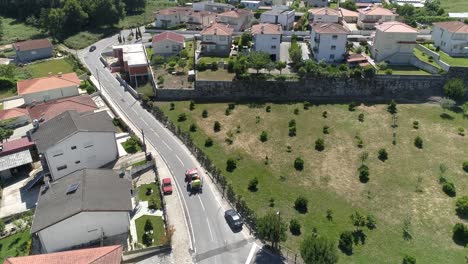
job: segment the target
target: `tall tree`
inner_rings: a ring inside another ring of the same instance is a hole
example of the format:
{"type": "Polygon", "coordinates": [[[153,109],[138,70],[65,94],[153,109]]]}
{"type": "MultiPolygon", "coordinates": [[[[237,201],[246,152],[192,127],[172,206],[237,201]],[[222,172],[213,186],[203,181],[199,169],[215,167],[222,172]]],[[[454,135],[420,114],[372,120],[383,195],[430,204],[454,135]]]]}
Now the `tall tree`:
{"type": "Polygon", "coordinates": [[[0,142],[2,142],[10,138],[13,134],[13,130],[2,127],[0,127],[0,142]]]}
{"type": "MultiPolygon", "coordinates": [[[[79,1],[77,0],[66,0],[62,9],[65,15],[65,20],[63,25],[61,25],[66,35],[72,34],[81,31],[86,24],[87,26],[88,20],[88,15],[83,9],[79,1]]],[[[105,12],[104,13],[99,15],[103,15],[105,12]]]]}
{"type": "Polygon", "coordinates": [[[338,262],[338,253],[335,244],[327,239],[323,237],[319,237],[312,235],[308,235],[302,242],[300,248],[301,256],[306,264],[333,264],[338,262]]]}
{"type": "Polygon", "coordinates": [[[249,60],[251,67],[257,70],[257,73],[259,73],[259,70],[265,68],[270,61],[270,55],[264,52],[251,52],[249,56],[249,60]]]}
{"type": "Polygon", "coordinates": [[[62,38],[64,34],[63,29],[63,25],[65,21],[65,14],[62,8],[54,8],[49,10],[45,9],[44,8],[41,12],[40,24],[41,23],[43,28],[47,31],[53,36],[60,39],[62,38]]]}
{"type": "Polygon", "coordinates": [[[119,0],[94,0],[94,7],[92,13],[92,24],[97,27],[106,26],[111,26],[118,23],[125,15],[125,9],[123,3],[119,0]]]}
{"type": "Polygon", "coordinates": [[[126,7],[127,12],[131,12],[140,11],[145,9],[146,1],[144,0],[123,0],[123,1],[125,5],[125,9],[126,7]]]}
{"type": "Polygon", "coordinates": [[[464,96],[467,89],[462,79],[458,78],[454,79],[451,79],[447,81],[443,88],[444,90],[444,94],[449,98],[455,100],[462,99],[464,96]]]}
{"type": "Polygon", "coordinates": [[[263,217],[258,219],[257,224],[258,234],[259,238],[271,242],[272,248],[277,248],[280,241],[286,241],[287,224],[282,220],[279,214],[280,213],[270,212],[263,217]]]}
{"type": "Polygon", "coordinates": [[[340,3],[340,7],[342,7],[342,8],[354,11],[357,11],[356,2],[353,0],[347,0],[343,3],[340,3]]]}

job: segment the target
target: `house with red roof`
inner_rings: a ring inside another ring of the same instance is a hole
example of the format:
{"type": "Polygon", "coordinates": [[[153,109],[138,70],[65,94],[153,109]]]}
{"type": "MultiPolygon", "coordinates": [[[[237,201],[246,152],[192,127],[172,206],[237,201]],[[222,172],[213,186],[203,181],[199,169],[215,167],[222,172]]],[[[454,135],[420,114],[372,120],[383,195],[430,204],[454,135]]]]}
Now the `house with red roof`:
{"type": "Polygon", "coordinates": [[[468,24],[464,23],[460,21],[450,21],[446,22],[433,23],[432,40],[434,41],[434,45],[439,48],[443,51],[451,56],[455,56],[468,57],[468,24]]]}
{"type": "Polygon", "coordinates": [[[395,21],[390,21],[388,22],[380,23],[376,25],[376,32],[372,42],[371,49],[370,49],[372,56],[376,62],[380,62],[384,61],[390,64],[410,64],[410,61],[413,56],[413,51],[415,47],[418,31],[410,26],[401,22],[395,21]]]}
{"type": "Polygon", "coordinates": [[[211,22],[215,21],[216,17],[216,13],[207,11],[193,10],[192,8],[184,7],[173,7],[154,12],[155,17],[155,26],[159,28],[166,28],[175,27],[184,24],[188,30],[200,30],[204,27],[209,26],[211,22]]]}
{"type": "Polygon", "coordinates": [[[28,112],[27,109],[21,108],[12,108],[10,109],[0,110],[0,123],[1,125],[6,127],[7,128],[13,128],[25,125],[29,123],[30,121],[30,117],[28,112]]]}
{"type": "Polygon", "coordinates": [[[312,26],[310,44],[315,60],[319,61],[323,60],[327,62],[340,62],[344,60],[346,52],[347,35],[351,32],[341,24],[337,23],[314,23],[310,25],[312,26]]]}
{"type": "Polygon", "coordinates": [[[122,259],[122,245],[115,245],[113,246],[109,246],[76,250],[45,254],[17,257],[11,257],[6,259],[2,264],[62,264],[66,263],[81,264],[120,264],[122,259]]]}
{"type": "Polygon", "coordinates": [[[13,46],[15,50],[18,62],[25,63],[30,62],[36,60],[48,58],[52,57],[53,53],[53,46],[49,39],[46,38],[42,39],[30,40],[19,42],[14,43],[13,46]]]}
{"type": "Polygon", "coordinates": [[[279,60],[280,56],[280,48],[282,32],[282,27],[278,24],[274,24],[263,23],[257,24],[252,26],[251,32],[253,36],[253,40],[254,44],[253,47],[255,51],[264,52],[270,54],[272,60],[274,61],[279,60]]]}
{"type": "Polygon", "coordinates": [[[208,55],[216,55],[220,56],[225,55],[229,55],[231,49],[232,41],[233,28],[227,25],[219,23],[214,23],[201,31],[201,35],[202,39],[201,44],[201,53],[208,55]]]}
{"type": "Polygon", "coordinates": [[[167,56],[177,55],[181,50],[185,48],[185,37],[182,35],[174,32],[168,31],[153,36],[152,41],[153,54],[167,56]]]}
{"type": "Polygon", "coordinates": [[[370,30],[375,29],[375,24],[379,23],[391,21],[395,21],[398,15],[394,12],[390,10],[377,5],[373,5],[359,10],[358,20],[357,24],[358,28],[365,30],[370,30]]]}
{"type": "Polygon", "coordinates": [[[78,89],[81,81],[75,73],[68,73],[66,74],[60,74],[53,76],[31,79],[20,81],[17,82],[17,89],[18,95],[23,97],[26,105],[27,104],[42,102],[45,102],[50,100],[79,95],[78,89]]]}
{"type": "Polygon", "coordinates": [[[337,23],[341,21],[342,17],[340,10],[335,9],[327,7],[322,7],[324,8],[317,8],[309,9],[308,11],[309,15],[309,19],[311,22],[320,23],[318,22],[327,23],[337,23]]]}
{"type": "Polygon", "coordinates": [[[243,9],[235,9],[222,13],[218,14],[217,18],[217,22],[225,24],[230,26],[235,31],[242,31],[251,26],[250,25],[250,24],[253,19],[253,15],[252,11],[243,9]]]}
{"type": "Polygon", "coordinates": [[[37,120],[40,122],[44,122],[49,120],[67,111],[75,111],[79,113],[83,113],[96,110],[98,109],[98,107],[90,96],[86,94],[82,94],[77,96],[69,97],[53,100],[40,104],[36,104],[30,105],[27,109],[29,116],[31,120],[37,120]]]}

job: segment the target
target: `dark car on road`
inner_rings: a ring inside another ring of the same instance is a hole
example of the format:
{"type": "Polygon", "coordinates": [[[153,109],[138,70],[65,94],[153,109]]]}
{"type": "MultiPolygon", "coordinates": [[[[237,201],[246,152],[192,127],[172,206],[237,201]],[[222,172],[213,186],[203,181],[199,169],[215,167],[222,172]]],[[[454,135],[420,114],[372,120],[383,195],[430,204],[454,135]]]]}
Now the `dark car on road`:
{"type": "Polygon", "coordinates": [[[97,47],[93,45],[94,46],[92,46],[89,48],[89,52],[93,52],[96,48],[97,47]]]}
{"type": "Polygon", "coordinates": [[[242,229],[243,223],[243,222],[240,217],[240,216],[235,210],[231,209],[230,209],[226,211],[225,212],[224,216],[226,220],[233,230],[234,229],[242,229]]]}

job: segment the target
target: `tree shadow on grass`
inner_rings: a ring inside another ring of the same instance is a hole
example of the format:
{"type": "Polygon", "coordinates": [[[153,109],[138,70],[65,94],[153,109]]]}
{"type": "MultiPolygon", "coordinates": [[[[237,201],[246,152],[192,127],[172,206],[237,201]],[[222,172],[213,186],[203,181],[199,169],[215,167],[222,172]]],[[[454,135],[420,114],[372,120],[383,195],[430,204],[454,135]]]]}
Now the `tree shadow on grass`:
{"type": "Polygon", "coordinates": [[[440,117],[445,120],[453,120],[454,118],[454,117],[447,113],[444,113],[440,114],[440,117]]]}
{"type": "Polygon", "coordinates": [[[10,249],[14,247],[14,246],[20,242],[21,238],[19,237],[18,237],[10,243],[8,247],[10,249]]]}
{"type": "Polygon", "coordinates": [[[353,238],[354,242],[356,245],[360,243],[363,245],[365,244],[366,238],[367,237],[365,233],[361,230],[357,230],[353,232],[353,238]]]}

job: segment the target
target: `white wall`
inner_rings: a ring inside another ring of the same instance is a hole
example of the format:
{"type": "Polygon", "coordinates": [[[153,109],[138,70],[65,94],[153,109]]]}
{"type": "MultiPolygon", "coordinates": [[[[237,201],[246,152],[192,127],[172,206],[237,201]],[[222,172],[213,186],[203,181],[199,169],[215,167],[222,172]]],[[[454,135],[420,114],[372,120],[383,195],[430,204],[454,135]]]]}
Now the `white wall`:
{"type": "Polygon", "coordinates": [[[319,14],[315,14],[317,15],[313,15],[313,22],[326,23],[338,23],[339,19],[339,17],[335,15],[329,15],[319,14]]]}
{"type": "Polygon", "coordinates": [[[194,2],[192,6],[192,9],[195,11],[204,11],[205,9],[206,2],[202,1],[203,2],[194,2]]]}
{"type": "Polygon", "coordinates": [[[78,88],[77,84],[73,86],[65,87],[63,88],[44,91],[35,93],[25,94],[24,93],[23,97],[25,101],[25,104],[29,104],[33,102],[34,101],[38,102],[42,102],[66,97],[75,96],[79,94],[78,88]]]}
{"type": "Polygon", "coordinates": [[[311,48],[315,58],[317,61],[324,60],[327,62],[333,62],[337,61],[338,62],[344,60],[344,56],[346,52],[347,34],[331,34],[317,33],[312,29],[311,36],[311,48]],[[320,39],[320,42],[315,40],[316,37],[320,39]],[[313,48],[315,47],[319,48],[316,50],[313,48]],[[336,46],[333,50],[332,46],[336,46]],[[333,54],[334,58],[331,57],[333,54]],[[333,37],[336,36],[336,38],[333,37]]]}
{"type": "Polygon", "coordinates": [[[154,54],[175,54],[179,53],[182,49],[184,45],[184,44],[166,39],[159,42],[155,43],[152,44],[152,49],[153,47],[154,54]]]}
{"type": "Polygon", "coordinates": [[[48,253],[69,249],[71,247],[76,246],[90,242],[101,238],[101,229],[107,237],[122,234],[128,232],[130,221],[128,212],[82,212],[78,214],[38,232],[39,238],[43,247],[43,252],[48,253]]]}
{"type": "Polygon", "coordinates": [[[398,42],[415,42],[417,37],[417,33],[400,33],[384,32],[377,30],[374,39],[372,49],[372,53],[374,58],[376,62],[387,61],[394,64],[409,64],[410,62],[411,56],[406,56],[407,55],[412,55],[416,44],[402,44],[398,42]],[[398,56],[398,54],[403,54],[404,56],[398,56]]]}
{"type": "Polygon", "coordinates": [[[260,23],[267,23],[276,24],[277,22],[277,16],[273,15],[265,14],[261,14],[260,19],[260,23]]]}
{"type": "Polygon", "coordinates": [[[468,57],[468,49],[466,48],[468,45],[468,34],[455,34],[441,28],[437,26],[433,26],[432,38],[434,42],[434,45],[440,47],[441,50],[448,54],[452,56],[461,56],[468,57]]]}
{"type": "Polygon", "coordinates": [[[98,168],[114,160],[118,157],[117,142],[116,144],[115,133],[107,132],[78,132],[47,150],[45,154],[51,174],[54,180],[56,180],[70,173],[80,169],[87,168],[91,169],[98,168]],[[57,168],[66,165],[68,168],[58,171],[57,168]],[[72,150],[72,146],[76,146],[76,149],[72,150]]]}
{"type": "Polygon", "coordinates": [[[278,17],[278,23],[282,25],[284,31],[285,30],[290,30],[293,28],[294,22],[295,12],[293,11],[288,11],[281,13],[278,17]]]}
{"type": "Polygon", "coordinates": [[[180,24],[181,22],[180,17],[178,13],[173,13],[175,14],[165,15],[158,15],[157,14],[155,23],[156,27],[172,27],[180,24]]]}
{"type": "Polygon", "coordinates": [[[254,37],[254,50],[257,51],[261,51],[276,56],[276,60],[279,60],[280,56],[281,35],[277,34],[273,35],[265,34],[255,34],[254,37]]]}

